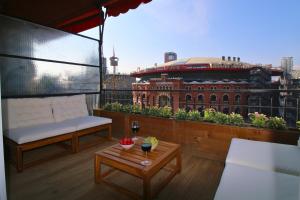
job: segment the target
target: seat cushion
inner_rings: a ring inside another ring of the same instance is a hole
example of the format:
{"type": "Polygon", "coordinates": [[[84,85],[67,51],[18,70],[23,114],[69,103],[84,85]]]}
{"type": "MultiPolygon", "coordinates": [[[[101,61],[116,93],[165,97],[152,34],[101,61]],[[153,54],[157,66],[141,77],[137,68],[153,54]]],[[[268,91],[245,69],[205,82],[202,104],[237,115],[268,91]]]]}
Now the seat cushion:
{"type": "Polygon", "coordinates": [[[18,128],[14,129],[10,129],[4,132],[5,136],[19,144],[22,144],[47,138],[51,137],[68,133],[74,132],[76,131],[76,127],[71,123],[67,122],[60,122],[58,123],[54,123],[37,125],[35,126],[18,128]]]}
{"type": "Polygon", "coordinates": [[[291,175],[269,171],[262,170],[238,165],[232,164],[226,164],[221,180],[214,199],[217,200],[283,200],[299,200],[299,177],[291,175]]]}
{"type": "Polygon", "coordinates": [[[49,98],[23,98],[19,99],[6,99],[2,101],[3,119],[4,130],[19,128],[24,127],[28,127],[41,124],[52,123],[54,122],[54,118],[52,114],[52,110],[51,103],[49,98]]]}
{"type": "Polygon", "coordinates": [[[79,117],[88,116],[88,112],[87,108],[86,99],[85,95],[75,95],[75,96],[55,97],[52,98],[52,105],[54,118],[56,122],[60,122],[66,120],[75,118],[79,117]]]}
{"type": "Polygon", "coordinates": [[[112,119],[108,118],[92,116],[87,116],[83,117],[80,117],[68,120],[65,121],[69,123],[76,127],[76,130],[81,130],[89,128],[106,124],[108,124],[112,123],[112,119]]]}
{"type": "Polygon", "coordinates": [[[257,168],[259,169],[268,170],[289,174],[294,175],[300,175],[300,150],[297,146],[281,144],[264,142],[255,141],[239,139],[234,138],[231,143],[228,154],[226,160],[226,164],[230,163],[257,168]]]}

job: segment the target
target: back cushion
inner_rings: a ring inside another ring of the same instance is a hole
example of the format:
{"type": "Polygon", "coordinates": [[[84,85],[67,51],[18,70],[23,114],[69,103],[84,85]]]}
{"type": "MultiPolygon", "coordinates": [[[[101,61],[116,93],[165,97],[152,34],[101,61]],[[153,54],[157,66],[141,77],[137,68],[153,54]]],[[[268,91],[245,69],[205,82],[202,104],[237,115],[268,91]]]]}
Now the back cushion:
{"type": "Polygon", "coordinates": [[[88,112],[86,103],[86,99],[85,95],[74,95],[76,96],[60,97],[56,97],[52,98],[52,105],[54,118],[56,122],[60,122],[65,120],[84,116],[88,116],[88,112]]]}
{"type": "Polygon", "coordinates": [[[50,123],[54,122],[54,118],[52,113],[51,102],[49,98],[24,98],[22,99],[6,99],[2,101],[3,117],[3,125],[5,130],[22,127],[32,126],[34,125],[50,123]]]}

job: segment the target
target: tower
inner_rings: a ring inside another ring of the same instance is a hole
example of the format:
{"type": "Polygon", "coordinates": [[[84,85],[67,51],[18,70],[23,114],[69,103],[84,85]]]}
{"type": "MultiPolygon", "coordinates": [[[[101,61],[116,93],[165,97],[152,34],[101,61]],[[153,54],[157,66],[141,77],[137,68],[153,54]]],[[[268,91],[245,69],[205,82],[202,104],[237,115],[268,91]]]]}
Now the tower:
{"type": "Polygon", "coordinates": [[[113,74],[116,74],[116,69],[118,65],[119,58],[115,56],[115,51],[113,47],[113,55],[114,56],[110,57],[110,65],[113,66],[113,74]]]}

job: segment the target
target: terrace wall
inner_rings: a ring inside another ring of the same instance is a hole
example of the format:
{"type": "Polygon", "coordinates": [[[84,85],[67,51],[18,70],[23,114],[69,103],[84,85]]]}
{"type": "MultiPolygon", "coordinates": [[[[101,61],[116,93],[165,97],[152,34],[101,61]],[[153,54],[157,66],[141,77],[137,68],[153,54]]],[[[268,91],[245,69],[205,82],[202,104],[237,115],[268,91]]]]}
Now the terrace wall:
{"type": "Polygon", "coordinates": [[[296,145],[300,135],[298,131],[290,130],[278,131],[280,130],[261,129],[250,127],[242,127],[216,124],[203,122],[183,121],[138,115],[106,111],[98,109],[94,111],[94,115],[112,118],[113,122],[113,136],[130,136],[131,134],[130,125],[132,121],[139,121],[140,125],[140,130],[138,134],[142,136],[154,136],[159,139],[177,143],[184,145],[187,148],[191,148],[191,152],[195,155],[209,159],[221,161],[225,161],[232,138],[239,138],[253,140],[279,143],[296,145]]]}

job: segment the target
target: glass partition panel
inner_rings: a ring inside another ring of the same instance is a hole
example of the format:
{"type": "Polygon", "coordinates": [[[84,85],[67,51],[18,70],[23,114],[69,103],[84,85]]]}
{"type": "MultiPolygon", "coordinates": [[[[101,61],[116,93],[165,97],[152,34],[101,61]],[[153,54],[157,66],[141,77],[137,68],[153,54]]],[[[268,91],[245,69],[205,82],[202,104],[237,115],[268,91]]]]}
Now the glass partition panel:
{"type": "Polygon", "coordinates": [[[68,62],[99,66],[98,41],[62,31],[13,18],[4,15],[0,15],[0,35],[1,41],[0,50],[0,54],[4,54],[27,57],[68,62]]]}
{"type": "Polygon", "coordinates": [[[2,94],[4,96],[13,96],[32,95],[49,94],[76,93],[99,92],[99,69],[94,67],[90,67],[74,65],[32,60],[16,58],[10,58],[0,57],[1,78],[2,94]]]}

